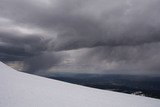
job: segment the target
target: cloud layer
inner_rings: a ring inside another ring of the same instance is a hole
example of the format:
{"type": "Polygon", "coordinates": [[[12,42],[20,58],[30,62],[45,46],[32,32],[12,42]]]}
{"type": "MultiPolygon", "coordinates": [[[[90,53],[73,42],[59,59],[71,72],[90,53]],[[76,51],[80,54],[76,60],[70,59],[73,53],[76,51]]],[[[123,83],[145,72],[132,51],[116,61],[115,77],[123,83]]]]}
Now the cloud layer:
{"type": "Polygon", "coordinates": [[[41,70],[65,71],[80,72],[102,72],[106,73],[112,71],[119,73],[132,73],[136,72],[149,73],[159,73],[160,69],[158,65],[160,61],[160,22],[160,0],[120,0],[116,1],[110,0],[86,0],[82,1],[78,0],[28,0],[0,0],[0,51],[0,60],[5,62],[20,61],[26,65],[26,70],[31,73],[40,71],[41,70]]]}

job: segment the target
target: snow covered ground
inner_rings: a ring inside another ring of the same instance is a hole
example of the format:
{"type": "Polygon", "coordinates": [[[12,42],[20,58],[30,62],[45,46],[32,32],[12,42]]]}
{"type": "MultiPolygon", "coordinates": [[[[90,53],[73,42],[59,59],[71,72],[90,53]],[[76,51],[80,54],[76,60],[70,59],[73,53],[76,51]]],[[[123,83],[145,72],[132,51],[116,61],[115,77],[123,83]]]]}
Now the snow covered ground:
{"type": "Polygon", "coordinates": [[[139,96],[131,95],[115,92],[96,89],[80,86],[55,80],[53,80],[37,76],[19,72],[16,71],[1,62],[0,63],[0,107],[160,107],[160,100],[144,97],[139,96]]]}

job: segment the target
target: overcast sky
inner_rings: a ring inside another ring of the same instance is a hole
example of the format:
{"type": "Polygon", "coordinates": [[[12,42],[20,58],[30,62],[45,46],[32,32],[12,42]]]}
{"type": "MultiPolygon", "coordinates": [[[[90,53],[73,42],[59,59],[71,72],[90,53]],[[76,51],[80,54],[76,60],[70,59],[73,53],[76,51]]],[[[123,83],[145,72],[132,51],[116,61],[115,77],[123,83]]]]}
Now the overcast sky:
{"type": "Polygon", "coordinates": [[[0,0],[0,60],[17,69],[30,73],[34,73],[40,75],[48,75],[53,72],[71,72],[94,73],[120,73],[128,74],[132,73],[145,74],[160,74],[160,0],[0,0]]]}

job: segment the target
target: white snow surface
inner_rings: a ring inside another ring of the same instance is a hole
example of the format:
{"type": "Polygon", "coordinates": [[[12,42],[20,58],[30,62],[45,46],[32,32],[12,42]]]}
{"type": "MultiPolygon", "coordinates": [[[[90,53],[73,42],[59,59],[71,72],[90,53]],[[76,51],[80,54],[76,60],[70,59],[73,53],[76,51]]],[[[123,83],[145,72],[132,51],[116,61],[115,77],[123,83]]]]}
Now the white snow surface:
{"type": "Polygon", "coordinates": [[[33,75],[20,72],[15,70],[0,62],[0,107],[160,107],[160,100],[156,99],[138,96],[121,93],[115,92],[96,89],[86,87],[72,84],[46,78],[33,75]]]}

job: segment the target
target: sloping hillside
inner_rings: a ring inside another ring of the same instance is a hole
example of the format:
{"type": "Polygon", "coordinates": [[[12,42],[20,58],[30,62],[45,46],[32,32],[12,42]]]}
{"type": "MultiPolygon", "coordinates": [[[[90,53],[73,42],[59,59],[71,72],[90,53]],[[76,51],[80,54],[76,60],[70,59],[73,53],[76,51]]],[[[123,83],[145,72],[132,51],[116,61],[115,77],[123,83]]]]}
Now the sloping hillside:
{"type": "Polygon", "coordinates": [[[16,71],[1,62],[0,63],[0,107],[160,107],[160,100],[144,97],[131,95],[120,93],[114,92],[95,89],[85,87],[67,83],[41,77],[28,74],[19,72],[16,71]]]}

